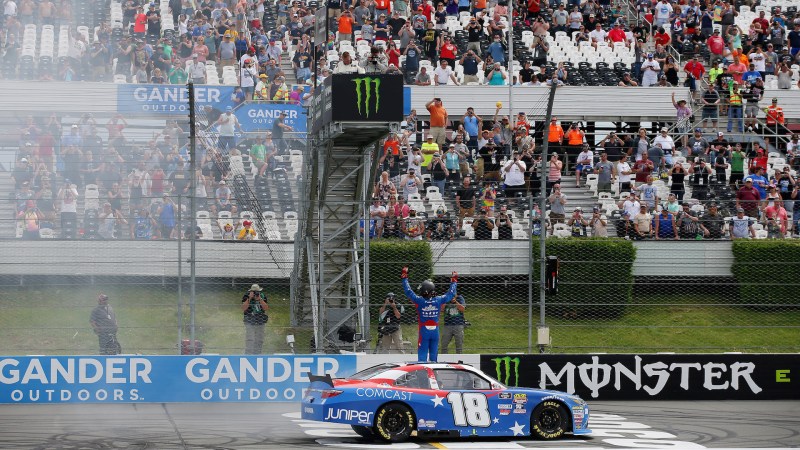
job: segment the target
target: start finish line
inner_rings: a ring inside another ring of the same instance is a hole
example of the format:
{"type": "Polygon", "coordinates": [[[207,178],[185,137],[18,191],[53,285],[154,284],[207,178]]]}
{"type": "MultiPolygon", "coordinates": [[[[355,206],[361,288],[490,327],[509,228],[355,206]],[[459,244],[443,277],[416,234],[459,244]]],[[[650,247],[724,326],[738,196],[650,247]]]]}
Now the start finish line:
{"type": "Polygon", "coordinates": [[[111,356],[49,357],[0,357],[0,403],[98,403],[227,402],[299,401],[303,390],[308,386],[308,374],[329,374],[333,377],[347,376],[356,372],[356,355],[282,355],[276,356],[111,356]]]}

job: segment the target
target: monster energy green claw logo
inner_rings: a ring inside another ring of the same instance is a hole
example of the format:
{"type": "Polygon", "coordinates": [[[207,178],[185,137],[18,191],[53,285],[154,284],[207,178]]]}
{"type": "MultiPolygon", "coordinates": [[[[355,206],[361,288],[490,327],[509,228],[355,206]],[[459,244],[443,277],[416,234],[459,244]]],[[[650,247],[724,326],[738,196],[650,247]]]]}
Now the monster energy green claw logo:
{"type": "Polygon", "coordinates": [[[380,78],[366,77],[352,80],[356,84],[357,107],[359,114],[369,118],[371,111],[373,115],[380,110],[380,86],[381,82],[380,78]],[[371,109],[371,100],[373,89],[375,93],[375,98],[374,109],[371,109]],[[363,107],[364,111],[362,113],[362,85],[363,83],[365,92],[363,96],[364,100],[363,107]]]}
{"type": "Polygon", "coordinates": [[[519,372],[520,358],[516,357],[514,358],[506,356],[508,357],[494,358],[491,360],[495,362],[496,372],[496,378],[503,381],[504,384],[511,386],[518,386],[519,382],[519,372]],[[509,384],[512,367],[513,365],[514,377],[514,384],[509,384]],[[503,379],[503,372],[506,372],[503,379]]]}

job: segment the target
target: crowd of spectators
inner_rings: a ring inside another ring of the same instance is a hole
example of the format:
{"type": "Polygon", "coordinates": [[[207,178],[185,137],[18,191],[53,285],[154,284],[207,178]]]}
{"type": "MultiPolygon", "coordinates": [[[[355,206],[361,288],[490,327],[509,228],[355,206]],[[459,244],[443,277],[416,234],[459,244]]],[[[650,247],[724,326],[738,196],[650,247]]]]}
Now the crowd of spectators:
{"type": "Polygon", "coordinates": [[[19,131],[20,137],[17,163],[11,173],[13,182],[14,222],[19,236],[25,239],[49,237],[100,239],[172,239],[190,236],[193,230],[199,238],[214,238],[248,240],[256,238],[254,217],[240,217],[241,208],[229,184],[234,176],[230,162],[243,153],[250,153],[256,179],[271,175],[278,165],[275,160],[279,152],[268,133],[244,141],[231,148],[220,148],[221,141],[201,135],[198,147],[198,163],[194,174],[190,172],[186,129],[171,119],[145,143],[126,138],[127,121],[120,113],[101,123],[91,114],[84,114],[77,123],[63,123],[54,113],[42,121],[28,115],[19,131]],[[196,198],[197,210],[207,211],[211,230],[192,223],[188,210],[192,195],[196,198]],[[193,175],[196,179],[196,191],[191,193],[190,185],[193,175]]]}
{"type": "Polygon", "coordinates": [[[547,194],[549,233],[564,229],[568,236],[617,236],[635,239],[711,239],[753,237],[764,228],[769,238],[796,236],[800,198],[800,182],[795,178],[800,171],[800,142],[794,134],[786,147],[787,159],[780,153],[769,153],[756,142],[751,144],[727,140],[724,132],[717,132],[715,139],[707,139],[699,127],[684,141],[675,141],[665,127],[653,137],[643,127],[636,134],[611,132],[592,147],[580,123],[561,124],[555,116],[548,127],[548,143],[551,153],[542,173],[541,153],[534,152],[542,143],[543,129],[521,112],[512,126],[506,116],[495,115],[491,120],[475,115],[473,107],[451,119],[441,99],[433,99],[427,104],[431,128],[423,141],[415,110],[404,120],[404,130],[385,139],[379,165],[381,172],[375,184],[370,212],[369,234],[373,237],[440,240],[466,239],[521,239],[542,231],[532,220],[541,216],[537,204],[529,205],[527,197],[538,197],[544,181],[547,194]],[[561,186],[574,181],[575,186],[592,189],[599,201],[584,212],[582,205],[573,205],[561,186]]]}

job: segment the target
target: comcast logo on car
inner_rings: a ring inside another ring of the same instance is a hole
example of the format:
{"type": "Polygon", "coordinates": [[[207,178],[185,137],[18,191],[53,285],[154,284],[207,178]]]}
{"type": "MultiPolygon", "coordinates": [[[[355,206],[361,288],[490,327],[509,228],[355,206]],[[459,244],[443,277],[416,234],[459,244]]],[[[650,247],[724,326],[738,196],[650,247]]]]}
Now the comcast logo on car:
{"type": "Polygon", "coordinates": [[[368,118],[370,114],[375,115],[380,109],[380,88],[381,82],[380,78],[374,77],[363,77],[351,80],[355,83],[357,107],[359,114],[368,118]],[[372,101],[374,97],[374,102],[372,101]]]}

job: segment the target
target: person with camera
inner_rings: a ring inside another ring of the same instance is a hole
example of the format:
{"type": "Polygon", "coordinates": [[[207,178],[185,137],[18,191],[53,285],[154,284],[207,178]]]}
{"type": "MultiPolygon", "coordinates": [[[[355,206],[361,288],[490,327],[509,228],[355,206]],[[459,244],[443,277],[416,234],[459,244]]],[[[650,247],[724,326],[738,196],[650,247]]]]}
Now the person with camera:
{"type": "Polygon", "coordinates": [[[379,311],[379,320],[378,331],[379,339],[376,351],[380,349],[381,353],[388,353],[392,352],[405,353],[402,340],[402,333],[400,325],[401,316],[404,309],[402,305],[398,307],[396,300],[396,296],[392,291],[386,294],[384,302],[379,311]]]}
{"type": "Polygon", "coordinates": [[[243,312],[243,322],[245,326],[245,354],[261,354],[265,335],[265,326],[269,319],[267,312],[269,308],[266,295],[258,284],[253,284],[247,292],[242,297],[241,308],[243,312]]]}
{"type": "Polygon", "coordinates": [[[405,295],[416,305],[419,325],[418,346],[418,360],[436,362],[438,357],[439,335],[439,317],[442,306],[454,299],[456,295],[458,277],[457,272],[452,272],[450,287],[444,295],[435,296],[435,284],[430,280],[423,281],[418,288],[419,294],[415,293],[411,288],[408,279],[409,271],[408,267],[403,267],[401,274],[402,284],[405,295]]]}
{"type": "Polygon", "coordinates": [[[369,55],[364,62],[363,69],[365,74],[381,74],[386,72],[388,68],[385,55],[383,55],[379,47],[372,47],[369,55]]]}
{"type": "Polygon", "coordinates": [[[99,353],[102,355],[115,355],[121,353],[121,347],[116,336],[118,329],[118,322],[114,310],[108,302],[108,295],[100,293],[97,300],[98,305],[93,309],[90,315],[90,322],[94,332],[98,336],[99,344],[99,353]]]}
{"type": "Polygon", "coordinates": [[[467,48],[468,52],[472,52],[473,54],[477,54],[481,53],[481,44],[480,40],[483,35],[483,25],[478,21],[476,17],[471,17],[468,24],[466,29],[468,37],[467,48]]]}
{"type": "Polygon", "coordinates": [[[487,217],[487,211],[482,209],[479,213],[479,217],[472,222],[472,226],[475,240],[491,240],[492,236],[492,231],[495,225],[492,219],[487,217]]]}
{"type": "Polygon", "coordinates": [[[512,155],[512,159],[507,162],[503,168],[504,177],[505,194],[508,199],[513,199],[524,196],[526,192],[525,177],[526,170],[527,168],[525,162],[523,162],[518,151],[514,151],[512,155]]]}
{"type": "Polygon", "coordinates": [[[500,209],[495,219],[495,223],[498,231],[498,240],[511,240],[513,237],[513,222],[512,218],[508,214],[507,208],[504,204],[500,209]]]}
{"type": "MultiPolygon", "coordinates": [[[[478,78],[479,64],[483,61],[473,50],[469,50],[460,58],[459,63],[463,68],[463,81],[465,85],[469,83],[478,83],[479,79],[478,78]]],[[[477,139],[477,129],[474,137],[477,139]]]]}
{"type": "Polygon", "coordinates": [[[576,207],[573,212],[573,214],[567,222],[567,224],[570,228],[572,237],[587,237],[587,228],[590,222],[583,217],[582,207],[576,207]]]}
{"type": "Polygon", "coordinates": [[[464,313],[466,306],[466,302],[464,296],[459,294],[450,301],[442,305],[442,309],[444,317],[444,324],[442,330],[440,352],[442,354],[447,354],[449,345],[452,339],[455,341],[455,354],[463,354],[463,349],[464,331],[466,324],[464,313]]]}

